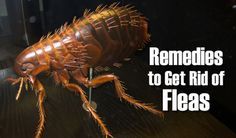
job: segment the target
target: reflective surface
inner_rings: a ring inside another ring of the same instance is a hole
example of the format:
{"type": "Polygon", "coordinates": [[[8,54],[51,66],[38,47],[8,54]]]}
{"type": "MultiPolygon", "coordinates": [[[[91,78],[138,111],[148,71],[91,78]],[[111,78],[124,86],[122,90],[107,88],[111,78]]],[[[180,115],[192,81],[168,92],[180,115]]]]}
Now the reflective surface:
{"type": "MultiPolygon", "coordinates": [[[[137,110],[128,104],[120,102],[120,101],[115,94],[112,83],[93,89],[92,100],[97,103],[97,111],[111,131],[114,137],[121,138],[142,137],[146,138],[157,137],[235,137],[235,134],[208,113],[200,112],[165,112],[165,119],[163,120],[145,111],[137,110]]],[[[56,86],[53,82],[52,78],[43,76],[40,78],[45,86],[47,95],[45,103],[46,117],[46,125],[44,133],[44,137],[55,137],[62,138],[69,137],[96,138],[101,137],[100,130],[88,114],[82,107],[79,95],[69,91],[60,86],[56,86]]],[[[13,87],[2,80],[9,75],[14,75],[11,69],[0,70],[1,81],[0,86],[0,137],[8,137],[29,138],[33,136],[38,122],[38,116],[36,104],[37,99],[34,92],[30,91],[29,92],[23,91],[19,101],[15,101],[15,97],[18,87],[17,85],[13,87]]],[[[120,76],[121,80],[125,82],[129,94],[145,102],[154,102],[159,107],[161,107],[160,103],[161,99],[161,90],[158,88],[154,88],[150,87],[145,83],[147,78],[145,74],[148,68],[139,60],[131,60],[120,69],[112,68],[111,71],[120,76]]]]}

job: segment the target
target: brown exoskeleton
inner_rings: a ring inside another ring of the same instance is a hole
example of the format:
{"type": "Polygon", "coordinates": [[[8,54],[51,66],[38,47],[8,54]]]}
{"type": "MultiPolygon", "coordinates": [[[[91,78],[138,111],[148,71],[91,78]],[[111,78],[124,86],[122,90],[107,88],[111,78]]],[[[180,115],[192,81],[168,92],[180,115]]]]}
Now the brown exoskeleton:
{"type": "Polygon", "coordinates": [[[78,84],[70,83],[70,78],[75,79],[78,83],[86,86],[87,87],[95,87],[108,82],[112,81],[114,82],[116,91],[119,98],[124,100],[137,107],[148,111],[160,116],[164,116],[162,112],[155,109],[151,105],[140,102],[127,94],[117,76],[113,74],[101,75],[96,77],[91,80],[88,80],[87,73],[89,68],[94,68],[100,66],[109,65],[119,61],[129,56],[138,49],[142,48],[145,42],[149,41],[149,35],[147,32],[147,22],[145,17],[141,16],[141,14],[129,6],[118,6],[117,2],[107,7],[98,6],[95,12],[91,12],[86,11],[81,19],[75,19],[71,25],[64,25],[59,31],[55,31],[54,35],[49,35],[33,45],[29,47],[19,54],[15,60],[14,70],[20,77],[16,79],[12,78],[7,79],[14,84],[21,83],[16,97],[16,101],[19,98],[23,84],[30,85],[38,94],[38,102],[40,121],[36,133],[36,138],[41,137],[45,121],[45,113],[43,104],[45,96],[45,90],[37,75],[43,72],[50,72],[53,76],[56,83],[61,84],[68,89],[81,95],[81,99],[92,116],[99,125],[104,136],[112,136],[111,134],[103,122],[91,106],[87,98],[83,89],[78,84]]]}

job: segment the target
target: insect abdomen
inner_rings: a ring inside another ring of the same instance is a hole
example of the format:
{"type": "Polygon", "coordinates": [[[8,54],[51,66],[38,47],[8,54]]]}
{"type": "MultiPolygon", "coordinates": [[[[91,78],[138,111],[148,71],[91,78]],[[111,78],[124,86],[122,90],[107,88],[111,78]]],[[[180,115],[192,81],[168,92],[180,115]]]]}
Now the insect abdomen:
{"type": "Polygon", "coordinates": [[[133,9],[133,7],[123,6],[119,7],[115,5],[111,5],[110,7],[106,8],[102,7],[98,7],[95,12],[85,12],[83,18],[79,21],[74,26],[79,29],[80,35],[79,41],[86,43],[93,43],[98,47],[102,49],[101,55],[97,61],[95,65],[107,65],[112,63],[117,62],[122,59],[131,55],[135,51],[140,48],[142,48],[142,46],[149,38],[147,31],[147,23],[145,17],[142,17],[140,13],[133,9]],[[89,38],[93,40],[93,42],[89,42],[89,38]],[[87,40],[84,41],[85,37],[87,40]]]}
{"type": "Polygon", "coordinates": [[[58,67],[59,65],[70,70],[76,69],[80,66],[87,64],[93,67],[103,65],[109,65],[113,63],[118,62],[124,58],[128,57],[138,49],[143,47],[144,43],[149,40],[149,35],[147,31],[147,23],[146,18],[142,16],[139,12],[132,7],[126,6],[118,6],[115,4],[110,5],[112,6],[107,7],[103,7],[99,6],[95,12],[89,12],[85,11],[84,16],[80,19],[74,20],[72,24],[68,26],[64,25],[60,30],[55,32],[53,35],[49,35],[44,39],[43,39],[36,44],[36,49],[42,49],[44,57],[51,61],[47,62],[51,64],[56,62],[58,67]],[[43,50],[47,47],[52,48],[48,51],[43,50]]]}

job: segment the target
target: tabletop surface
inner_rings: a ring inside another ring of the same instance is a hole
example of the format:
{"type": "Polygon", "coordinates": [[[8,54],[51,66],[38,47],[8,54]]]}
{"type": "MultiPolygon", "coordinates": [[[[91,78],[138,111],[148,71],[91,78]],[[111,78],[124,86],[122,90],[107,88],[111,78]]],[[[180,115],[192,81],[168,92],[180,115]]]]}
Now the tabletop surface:
{"type": "MultiPolygon", "coordinates": [[[[154,137],[169,138],[190,138],[188,137],[194,138],[205,137],[209,138],[216,137],[236,137],[235,133],[233,132],[215,118],[209,112],[165,112],[165,118],[163,119],[141,110],[137,110],[132,106],[124,102],[121,102],[117,97],[112,83],[108,83],[97,88],[93,89],[92,98],[97,104],[97,111],[115,138],[131,138],[135,137],[150,138],[154,137]]],[[[79,95],[69,91],[59,85],[54,84],[52,77],[48,76],[44,76],[40,78],[45,87],[47,95],[44,106],[46,111],[46,124],[43,137],[71,138],[78,137],[87,138],[85,137],[95,138],[102,137],[99,129],[96,123],[91,118],[87,112],[82,107],[82,103],[79,95]]],[[[19,101],[15,101],[15,96],[19,86],[12,86],[6,82],[3,81],[6,77],[15,76],[11,68],[0,70],[0,138],[26,138],[34,136],[38,120],[37,99],[35,93],[31,91],[23,91],[19,101]]],[[[161,109],[161,89],[157,87],[152,87],[148,86],[147,74],[148,72],[140,61],[131,60],[121,68],[111,68],[110,72],[114,73],[119,76],[122,81],[124,81],[127,89],[127,93],[142,101],[155,103],[158,109],[161,109]]],[[[87,89],[83,87],[84,91],[88,91],[87,89]]]]}

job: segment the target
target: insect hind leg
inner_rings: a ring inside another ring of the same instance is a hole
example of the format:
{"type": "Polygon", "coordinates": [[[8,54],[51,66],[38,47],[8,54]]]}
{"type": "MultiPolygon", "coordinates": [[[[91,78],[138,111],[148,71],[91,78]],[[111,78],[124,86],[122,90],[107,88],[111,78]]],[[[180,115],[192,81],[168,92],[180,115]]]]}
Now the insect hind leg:
{"type": "MultiPolygon", "coordinates": [[[[83,84],[87,87],[96,87],[105,83],[112,81],[114,81],[116,92],[119,98],[122,100],[122,99],[135,106],[136,107],[146,110],[150,112],[163,118],[164,115],[163,114],[161,111],[157,110],[150,104],[144,103],[140,101],[135,99],[131,96],[126,93],[125,90],[125,89],[121,82],[118,78],[118,77],[112,74],[106,74],[108,75],[103,75],[96,77],[95,78],[91,80],[86,79],[82,79],[84,80],[83,84]]],[[[74,78],[77,80],[79,79],[74,78]]]]}

